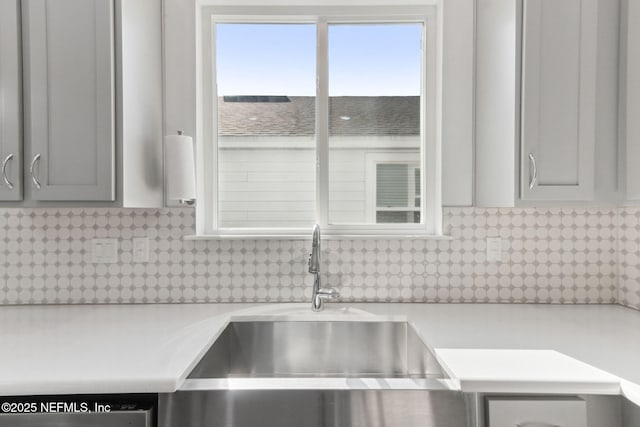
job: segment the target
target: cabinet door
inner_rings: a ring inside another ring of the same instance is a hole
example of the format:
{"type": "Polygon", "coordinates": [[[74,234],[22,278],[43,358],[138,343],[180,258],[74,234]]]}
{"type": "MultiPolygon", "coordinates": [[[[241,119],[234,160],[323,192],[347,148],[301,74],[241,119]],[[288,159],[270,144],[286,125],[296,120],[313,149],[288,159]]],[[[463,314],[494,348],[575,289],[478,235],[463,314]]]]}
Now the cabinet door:
{"type": "Polygon", "coordinates": [[[0,0],[0,200],[9,200],[13,201],[22,199],[22,142],[21,69],[19,0],[0,0]]]}
{"type": "Polygon", "coordinates": [[[597,0],[525,0],[523,13],[522,72],[521,168],[521,199],[526,200],[593,200],[594,187],[595,113],[597,37],[597,0]]]}
{"type": "Polygon", "coordinates": [[[114,150],[115,146],[114,103],[113,0],[23,0],[24,75],[25,83],[25,137],[29,155],[25,155],[26,179],[28,183],[28,196],[34,200],[92,200],[107,201],[114,200],[114,150]]]}
{"type": "Polygon", "coordinates": [[[626,187],[628,200],[640,200],[640,169],[638,165],[640,161],[640,48],[640,1],[629,1],[627,5],[627,11],[626,15],[627,23],[626,54],[626,90],[623,96],[626,96],[626,116],[625,120],[626,138],[626,156],[625,160],[626,168],[626,187]]]}
{"type": "Polygon", "coordinates": [[[578,398],[572,399],[549,399],[521,400],[505,398],[489,398],[487,403],[488,417],[488,427],[587,427],[586,412],[586,402],[578,398]]]}

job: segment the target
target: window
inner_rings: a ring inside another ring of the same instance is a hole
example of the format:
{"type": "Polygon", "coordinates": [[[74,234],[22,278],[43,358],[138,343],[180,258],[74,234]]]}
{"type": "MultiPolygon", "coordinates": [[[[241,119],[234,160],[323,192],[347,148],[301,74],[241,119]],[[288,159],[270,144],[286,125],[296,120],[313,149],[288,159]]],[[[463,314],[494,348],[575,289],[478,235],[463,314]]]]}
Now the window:
{"type": "Polygon", "coordinates": [[[375,154],[367,156],[367,181],[369,186],[367,192],[367,219],[368,223],[387,224],[397,224],[410,223],[421,224],[421,181],[420,164],[414,160],[414,156],[405,154],[393,153],[375,154]]]}
{"type": "Polygon", "coordinates": [[[316,132],[315,103],[316,81],[316,27],[312,24],[219,23],[215,25],[216,41],[217,122],[218,224],[220,229],[267,228],[303,228],[312,226],[315,220],[316,170],[316,132]]]}
{"type": "Polygon", "coordinates": [[[197,228],[200,235],[306,235],[314,223],[319,223],[327,235],[437,234],[439,230],[436,124],[434,17],[432,9],[412,9],[400,18],[390,19],[388,14],[349,8],[349,16],[334,7],[327,16],[309,13],[274,15],[249,15],[214,7],[205,14],[203,28],[212,37],[203,37],[203,140],[197,228]]]}
{"type": "Polygon", "coordinates": [[[376,180],[377,186],[376,199],[377,203],[376,208],[376,223],[420,223],[420,170],[418,165],[381,163],[377,165],[377,175],[376,180]]]}

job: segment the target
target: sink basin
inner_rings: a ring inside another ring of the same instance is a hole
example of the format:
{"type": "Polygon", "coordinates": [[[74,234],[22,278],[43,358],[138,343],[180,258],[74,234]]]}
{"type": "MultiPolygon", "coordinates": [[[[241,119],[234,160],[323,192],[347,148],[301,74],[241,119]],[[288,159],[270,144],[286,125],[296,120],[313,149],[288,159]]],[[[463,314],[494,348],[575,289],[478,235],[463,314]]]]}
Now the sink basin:
{"type": "Polygon", "coordinates": [[[399,378],[444,378],[443,371],[410,324],[404,321],[236,321],[230,323],[187,378],[336,377],[399,378]]]}
{"type": "Polygon", "coordinates": [[[158,427],[244,427],[267,426],[290,427],[358,427],[381,426],[424,427],[466,427],[473,407],[468,405],[462,392],[446,388],[447,379],[442,369],[410,324],[404,321],[363,318],[346,320],[293,320],[287,315],[287,320],[246,318],[230,322],[193,370],[178,391],[159,395],[158,427]]]}

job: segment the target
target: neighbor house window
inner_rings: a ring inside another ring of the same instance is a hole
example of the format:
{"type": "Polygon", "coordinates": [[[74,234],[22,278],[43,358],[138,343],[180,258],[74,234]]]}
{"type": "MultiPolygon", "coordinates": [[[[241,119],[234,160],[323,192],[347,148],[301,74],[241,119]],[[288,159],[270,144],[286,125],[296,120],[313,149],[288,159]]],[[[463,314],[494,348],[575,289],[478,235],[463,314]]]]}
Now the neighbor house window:
{"type": "Polygon", "coordinates": [[[414,160],[411,155],[394,153],[386,153],[384,154],[372,154],[367,157],[367,181],[369,185],[367,193],[367,221],[379,224],[399,224],[410,223],[419,224],[421,220],[421,182],[420,163],[414,160]]]}
{"type": "Polygon", "coordinates": [[[242,13],[221,13],[225,9],[213,8],[204,20],[204,130],[203,190],[198,215],[199,233],[219,235],[307,234],[314,223],[319,223],[327,234],[434,234],[438,232],[437,168],[435,132],[435,62],[433,10],[421,9],[394,21],[382,13],[353,16],[354,9],[350,7],[348,17],[338,9],[329,16],[313,14],[243,17],[242,13]]]}

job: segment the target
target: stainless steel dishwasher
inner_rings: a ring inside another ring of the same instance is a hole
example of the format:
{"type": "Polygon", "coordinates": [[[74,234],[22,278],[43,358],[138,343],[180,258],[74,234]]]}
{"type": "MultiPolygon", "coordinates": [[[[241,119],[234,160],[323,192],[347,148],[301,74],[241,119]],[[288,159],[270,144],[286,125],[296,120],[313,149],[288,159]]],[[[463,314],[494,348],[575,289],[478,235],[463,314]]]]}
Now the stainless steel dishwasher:
{"type": "Polygon", "coordinates": [[[84,396],[74,395],[72,396],[21,396],[0,398],[0,427],[156,427],[157,409],[157,395],[132,395],[84,396]]]}

